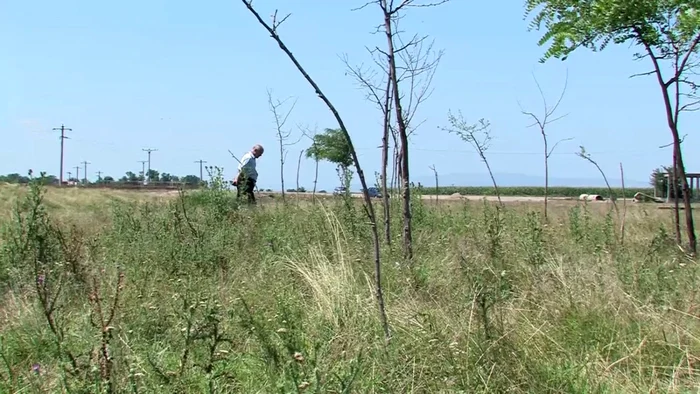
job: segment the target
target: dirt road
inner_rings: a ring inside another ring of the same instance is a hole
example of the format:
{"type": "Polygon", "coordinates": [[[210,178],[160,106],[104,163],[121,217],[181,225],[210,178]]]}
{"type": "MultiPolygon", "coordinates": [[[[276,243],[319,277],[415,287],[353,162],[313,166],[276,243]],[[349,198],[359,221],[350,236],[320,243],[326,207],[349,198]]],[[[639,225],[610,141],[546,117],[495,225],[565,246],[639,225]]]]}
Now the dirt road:
{"type": "MultiPolygon", "coordinates": [[[[484,199],[488,201],[498,201],[497,196],[465,195],[438,195],[438,201],[480,201],[484,199]]],[[[544,197],[540,196],[502,196],[501,199],[504,203],[527,202],[535,203],[544,201],[544,197]]],[[[169,191],[156,191],[148,192],[158,196],[170,196],[177,195],[177,191],[167,190],[169,191]]],[[[257,196],[264,198],[268,196],[273,197],[279,196],[281,192],[266,192],[262,191],[257,193],[257,196]]],[[[295,192],[286,192],[285,194],[289,196],[301,196],[311,198],[312,192],[299,193],[295,192]]],[[[573,201],[577,198],[565,197],[549,197],[549,201],[573,201]]],[[[436,195],[422,195],[423,200],[435,201],[436,195]]],[[[316,193],[316,196],[324,198],[332,197],[332,193],[316,193]]],[[[350,193],[353,198],[363,198],[361,193],[350,193]]]]}
{"type": "MultiPolygon", "coordinates": [[[[480,201],[484,199],[488,201],[499,201],[496,196],[464,195],[437,195],[438,200],[453,201],[480,201]]],[[[545,197],[538,196],[502,196],[501,199],[504,202],[543,202],[545,197]]],[[[575,198],[567,197],[549,197],[549,200],[556,201],[576,200],[575,198]]],[[[312,193],[303,193],[287,192],[286,195],[299,195],[312,197],[312,193]]],[[[425,200],[433,200],[437,197],[434,195],[424,195],[420,196],[425,200]]],[[[278,192],[263,192],[259,195],[276,195],[281,194],[278,192]]],[[[330,197],[332,193],[316,193],[317,196],[330,197]]],[[[351,193],[351,196],[355,198],[361,198],[363,197],[361,193],[351,193]]]]}

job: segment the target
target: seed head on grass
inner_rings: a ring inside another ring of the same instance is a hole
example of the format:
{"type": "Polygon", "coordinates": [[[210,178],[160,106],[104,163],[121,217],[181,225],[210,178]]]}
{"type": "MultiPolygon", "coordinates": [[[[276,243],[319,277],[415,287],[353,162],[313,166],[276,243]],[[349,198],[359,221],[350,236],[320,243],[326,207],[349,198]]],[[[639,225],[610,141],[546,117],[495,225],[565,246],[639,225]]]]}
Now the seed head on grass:
{"type": "Polygon", "coordinates": [[[301,352],[295,352],[293,355],[294,360],[300,363],[303,363],[305,359],[301,352]]]}

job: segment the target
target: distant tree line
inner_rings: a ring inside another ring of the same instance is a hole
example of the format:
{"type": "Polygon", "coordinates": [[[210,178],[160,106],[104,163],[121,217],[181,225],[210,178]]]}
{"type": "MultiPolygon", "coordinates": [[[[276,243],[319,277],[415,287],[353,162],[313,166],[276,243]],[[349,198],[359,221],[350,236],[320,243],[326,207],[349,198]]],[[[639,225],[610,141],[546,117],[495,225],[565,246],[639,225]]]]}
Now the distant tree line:
{"type": "MultiPolygon", "coordinates": [[[[74,176],[64,179],[64,184],[75,185],[109,186],[110,184],[119,185],[129,185],[144,184],[146,180],[153,185],[171,185],[182,184],[190,186],[200,185],[203,181],[199,176],[193,175],[178,176],[168,173],[161,173],[157,170],[151,169],[146,176],[129,171],[125,173],[126,174],[116,180],[113,176],[99,176],[97,180],[92,181],[83,179],[78,179],[74,176]]],[[[17,173],[13,173],[5,175],[0,175],[0,183],[21,184],[27,184],[31,180],[28,176],[17,173]]],[[[47,184],[58,185],[60,180],[54,175],[46,175],[47,184]]]]}

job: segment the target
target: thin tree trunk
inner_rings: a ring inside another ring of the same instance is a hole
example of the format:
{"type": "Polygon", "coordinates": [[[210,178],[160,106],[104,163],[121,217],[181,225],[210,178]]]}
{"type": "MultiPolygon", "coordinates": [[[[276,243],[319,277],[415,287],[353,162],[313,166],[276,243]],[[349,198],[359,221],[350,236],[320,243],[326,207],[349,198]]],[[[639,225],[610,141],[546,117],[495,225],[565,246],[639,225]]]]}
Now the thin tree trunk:
{"type": "MultiPolygon", "coordinates": [[[[677,127],[678,123],[679,103],[680,95],[678,89],[679,78],[683,68],[676,68],[674,77],[676,86],[676,107],[675,112],[673,107],[668,89],[670,84],[664,81],[660,65],[654,52],[646,42],[643,42],[653,64],[658,83],[661,90],[664,102],[668,126],[672,134],[674,150],[674,172],[680,179],[682,189],[686,223],[686,229],[688,240],[688,252],[694,255],[697,253],[697,241],[694,226],[693,216],[689,192],[689,188],[682,156],[681,143],[677,127]]],[[[697,43],[696,40],[691,49],[693,49],[697,43]]]]}
{"type": "MultiPolygon", "coordinates": [[[[689,186],[682,157],[681,143],[678,131],[675,122],[671,121],[669,125],[672,131],[675,157],[674,164],[677,167],[676,172],[681,184],[686,223],[686,229],[688,240],[688,252],[694,255],[697,253],[697,241],[694,228],[694,224],[689,186]]],[[[668,94],[665,94],[665,100],[668,100],[668,94]]],[[[666,109],[670,110],[670,100],[669,105],[666,109]]],[[[669,115],[669,119],[673,118],[669,115]]]]}
{"type": "Polygon", "coordinates": [[[484,156],[482,154],[482,157],[489,173],[491,179],[494,186],[498,201],[500,206],[502,207],[503,205],[501,198],[500,191],[492,171],[488,162],[484,156]]]}
{"type": "Polygon", "coordinates": [[[691,195],[689,185],[686,174],[681,151],[680,143],[680,139],[676,128],[674,126],[674,143],[677,154],[678,170],[682,188],[684,209],[686,222],[686,229],[688,240],[688,252],[694,255],[697,253],[697,242],[694,224],[691,201],[691,195]]]}
{"type": "Polygon", "coordinates": [[[403,223],[404,257],[409,261],[413,259],[412,236],[412,221],[410,192],[409,154],[407,128],[405,122],[398,83],[398,78],[396,68],[394,43],[393,42],[392,17],[390,13],[385,11],[384,16],[385,31],[387,40],[388,50],[389,73],[392,86],[393,105],[398,126],[398,134],[401,144],[400,148],[401,154],[401,158],[400,165],[401,171],[403,207],[403,223]]]}
{"type": "Polygon", "coordinates": [[[626,218],[627,208],[626,201],[627,203],[626,194],[624,176],[624,172],[622,163],[620,163],[620,169],[623,203],[623,210],[620,227],[620,243],[624,246],[625,232],[625,224],[626,218]]]}
{"type": "Polygon", "coordinates": [[[398,145],[395,141],[393,152],[392,169],[392,189],[393,195],[398,196],[400,193],[401,187],[399,183],[400,175],[400,168],[399,164],[400,160],[400,155],[398,145]]]}
{"type": "Polygon", "coordinates": [[[387,187],[388,148],[391,117],[390,103],[391,101],[391,78],[387,77],[387,83],[385,91],[383,136],[382,139],[382,158],[381,181],[384,217],[385,237],[386,244],[391,246],[391,223],[390,216],[391,212],[389,202],[389,197],[387,187]]]}
{"type": "MultiPolygon", "coordinates": [[[[388,140],[389,128],[388,126],[389,118],[388,107],[385,121],[384,134],[382,140],[382,158],[381,181],[383,206],[384,216],[385,238],[387,245],[391,245],[391,227],[390,218],[389,191],[387,187],[387,178],[388,156],[388,140]]],[[[388,92],[387,93],[387,97],[389,97],[388,92]]]]}
{"type": "Polygon", "coordinates": [[[336,108],[316,83],[310,76],[277,34],[276,30],[277,26],[272,27],[266,23],[252,5],[252,0],[242,0],[243,3],[276,42],[280,48],[288,57],[298,70],[311,86],[316,94],[324,103],[333,115],[337,122],[339,127],[347,139],[353,161],[362,187],[363,197],[365,202],[367,215],[369,220],[371,235],[373,243],[373,248],[375,275],[375,295],[377,300],[380,319],[386,340],[390,340],[390,332],[383,294],[381,273],[379,237],[374,208],[368,189],[364,174],[361,167],[357,153],[345,124],[336,108]]]}
{"type": "Polygon", "coordinates": [[[438,198],[439,200],[439,182],[438,173],[434,165],[431,168],[433,169],[435,180],[435,203],[437,207],[439,203],[438,198]]]}
{"type": "Polygon", "coordinates": [[[280,168],[281,190],[281,194],[282,200],[284,203],[285,199],[285,194],[284,173],[284,150],[283,141],[280,137],[280,168]]]}
{"type": "Polygon", "coordinates": [[[315,170],[314,183],[312,195],[312,202],[315,202],[315,196],[317,189],[318,171],[319,165],[319,161],[317,158],[315,161],[315,170]]]}
{"type": "Polygon", "coordinates": [[[296,176],[296,190],[298,194],[300,191],[299,181],[300,171],[301,161],[304,151],[303,148],[300,152],[298,160],[298,164],[296,176]]]}
{"type": "Polygon", "coordinates": [[[544,143],[543,141],[544,147],[544,157],[545,177],[544,200],[544,216],[545,222],[548,218],[548,190],[549,182],[548,159],[549,155],[548,146],[548,142],[544,131],[542,132],[544,143]]]}
{"type": "MultiPolygon", "coordinates": [[[[680,225],[678,193],[678,180],[677,159],[677,155],[674,147],[673,159],[672,174],[669,178],[672,178],[672,183],[670,180],[669,194],[673,191],[673,205],[674,203],[673,215],[675,231],[675,236],[677,245],[682,245],[682,239],[680,225]]],[[[669,199],[671,196],[669,195],[669,199]]]]}

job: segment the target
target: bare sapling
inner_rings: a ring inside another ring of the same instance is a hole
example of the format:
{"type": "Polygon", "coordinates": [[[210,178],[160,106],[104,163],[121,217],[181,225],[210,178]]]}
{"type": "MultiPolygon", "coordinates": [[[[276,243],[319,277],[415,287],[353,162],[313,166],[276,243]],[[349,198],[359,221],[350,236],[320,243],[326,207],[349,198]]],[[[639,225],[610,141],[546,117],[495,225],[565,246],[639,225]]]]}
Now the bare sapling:
{"type": "Polygon", "coordinates": [[[297,169],[296,174],[296,192],[298,193],[301,191],[299,181],[300,174],[301,162],[303,155],[305,151],[306,150],[302,149],[299,154],[298,161],[297,169]]]}
{"type": "Polygon", "coordinates": [[[438,205],[439,191],[439,182],[438,173],[436,169],[435,165],[431,165],[429,168],[433,171],[435,179],[435,202],[436,206],[438,205]]]}
{"type": "Polygon", "coordinates": [[[391,224],[390,215],[391,211],[389,203],[389,191],[387,185],[387,177],[389,141],[389,137],[391,126],[391,116],[392,97],[391,80],[385,67],[375,60],[386,76],[382,86],[374,82],[376,72],[370,69],[365,71],[362,66],[353,67],[350,65],[346,56],[343,60],[346,65],[348,72],[353,75],[357,82],[366,91],[366,99],[372,101],[381,110],[383,118],[383,128],[381,150],[381,159],[382,163],[380,179],[381,184],[383,205],[384,223],[384,239],[387,245],[391,245],[391,224]]]}
{"type": "Polygon", "coordinates": [[[460,110],[456,116],[449,110],[448,117],[449,127],[441,127],[442,130],[455,135],[472,146],[475,150],[485,165],[487,169],[493,185],[498,200],[499,206],[503,206],[499,188],[486,156],[486,153],[490,146],[492,139],[490,122],[482,118],[477,123],[473,124],[466,122],[460,110]]]}
{"type": "Polygon", "coordinates": [[[435,54],[432,50],[432,43],[425,46],[426,37],[413,36],[408,42],[404,42],[399,32],[398,25],[402,13],[410,8],[431,7],[445,3],[449,0],[433,2],[425,2],[418,0],[403,0],[399,2],[392,0],[370,0],[356,10],[372,5],[378,6],[382,12],[383,22],[376,30],[383,31],[386,37],[386,49],[375,47],[373,52],[380,53],[385,58],[386,70],[389,80],[391,98],[396,122],[399,145],[398,165],[401,179],[402,197],[404,258],[409,261],[413,259],[412,232],[412,219],[410,197],[410,183],[408,138],[416,126],[413,121],[417,107],[430,96],[432,79],[443,52],[435,54]]]}
{"type": "Polygon", "coordinates": [[[286,161],[287,151],[287,147],[297,144],[301,138],[292,143],[288,142],[291,136],[291,130],[285,128],[286,123],[296,104],[296,98],[292,103],[284,115],[281,112],[282,108],[290,98],[282,100],[276,99],[278,100],[273,99],[272,93],[268,88],[267,92],[269,109],[273,115],[275,123],[277,138],[279,143],[280,155],[280,169],[281,191],[282,200],[285,200],[284,167],[286,161]]]}
{"type": "Polygon", "coordinates": [[[543,112],[539,116],[532,112],[526,111],[521,107],[521,113],[532,119],[533,123],[527,127],[537,127],[542,137],[543,145],[544,170],[545,174],[544,199],[544,215],[545,221],[548,217],[548,202],[549,180],[549,158],[561,142],[572,140],[574,138],[565,138],[558,141],[550,148],[548,139],[547,126],[566,116],[566,114],[559,116],[555,115],[561,103],[566,91],[568,83],[568,72],[567,72],[563,89],[558,99],[554,105],[550,107],[543,91],[537,79],[533,73],[533,77],[543,103],[543,112]]]}
{"type": "Polygon", "coordinates": [[[597,162],[592,157],[585,149],[584,146],[580,146],[580,151],[575,154],[594,165],[603,178],[609,193],[609,197],[613,208],[616,212],[618,219],[620,219],[620,214],[619,209],[616,203],[616,197],[610,184],[604,172],[597,162]]]}
{"type": "Polygon", "coordinates": [[[390,333],[388,321],[386,313],[381,278],[380,248],[378,231],[376,221],[376,216],[364,174],[356,151],[349,133],[342,118],[337,110],[330,100],[322,91],[318,85],[310,76],[289,49],[277,33],[279,26],[288,18],[290,14],[280,19],[277,18],[277,10],[273,13],[271,25],[264,21],[252,5],[252,0],[242,0],[243,3],[262,27],[269,33],[271,37],[279,46],[314,90],[316,94],[324,103],[333,115],[337,122],[339,128],[346,137],[351,153],[358,177],[361,183],[363,197],[365,204],[365,211],[368,215],[373,243],[373,248],[375,272],[375,294],[377,299],[380,319],[386,340],[390,339],[390,333]]]}
{"type": "Polygon", "coordinates": [[[98,359],[99,357],[100,375],[102,380],[107,383],[107,392],[114,393],[115,389],[112,376],[114,362],[111,347],[111,342],[113,338],[114,320],[119,307],[120,295],[124,286],[124,272],[118,272],[114,294],[110,304],[100,296],[101,290],[96,277],[93,277],[93,282],[91,291],[88,298],[93,308],[93,324],[101,331],[101,339],[98,359]]]}
{"type": "Polygon", "coordinates": [[[627,203],[625,186],[624,175],[624,171],[623,166],[621,161],[620,163],[620,171],[621,183],[623,199],[623,208],[621,221],[620,226],[620,243],[624,245],[625,229],[625,225],[627,209],[627,203]]]}

